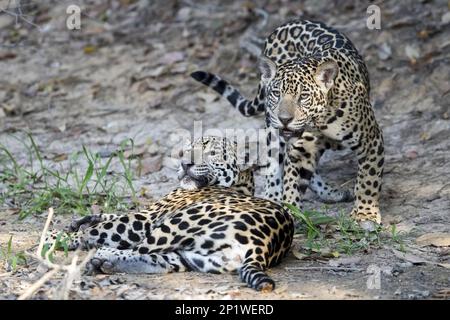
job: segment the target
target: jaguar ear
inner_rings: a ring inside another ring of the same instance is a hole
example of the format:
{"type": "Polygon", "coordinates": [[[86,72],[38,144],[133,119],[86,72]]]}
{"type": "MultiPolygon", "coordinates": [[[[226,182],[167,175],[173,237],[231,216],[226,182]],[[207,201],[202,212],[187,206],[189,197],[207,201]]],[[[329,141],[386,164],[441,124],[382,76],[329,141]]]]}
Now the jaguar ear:
{"type": "Polygon", "coordinates": [[[338,66],[335,62],[330,60],[323,63],[318,66],[316,71],[315,78],[316,83],[319,85],[324,92],[328,92],[334,84],[334,81],[338,73],[338,66]]]}
{"type": "Polygon", "coordinates": [[[276,64],[273,61],[268,58],[262,55],[259,59],[259,66],[258,64],[261,74],[261,80],[265,86],[267,84],[274,78],[277,70],[277,68],[276,64]]]}

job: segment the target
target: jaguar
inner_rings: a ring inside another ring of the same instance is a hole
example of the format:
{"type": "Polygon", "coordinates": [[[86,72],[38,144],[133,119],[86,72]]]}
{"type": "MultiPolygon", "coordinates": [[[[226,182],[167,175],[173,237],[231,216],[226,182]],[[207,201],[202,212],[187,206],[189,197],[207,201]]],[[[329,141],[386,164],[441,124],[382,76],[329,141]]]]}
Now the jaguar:
{"type": "Polygon", "coordinates": [[[253,100],[246,99],[235,87],[217,75],[204,71],[197,71],[191,74],[194,79],[213,89],[225,98],[244,116],[253,116],[264,112],[267,131],[268,166],[272,169],[267,172],[265,182],[265,198],[278,202],[286,202],[301,207],[305,192],[308,186],[335,202],[354,200],[351,216],[365,228],[372,229],[381,223],[379,204],[384,164],[384,145],[382,132],[376,120],[370,101],[370,84],[368,71],[363,59],[349,38],[337,30],[322,23],[303,19],[299,19],[284,24],[275,29],[266,39],[259,62],[259,68],[261,75],[256,95],[253,100]],[[351,149],[357,157],[358,163],[357,177],[353,193],[337,189],[324,182],[317,169],[320,158],[327,149],[351,149]]]}
{"type": "Polygon", "coordinates": [[[253,197],[254,180],[251,173],[252,167],[239,164],[237,144],[221,137],[203,137],[193,142],[183,153],[199,152],[202,157],[193,164],[190,156],[181,161],[179,170],[180,188],[173,191],[144,210],[124,215],[116,214],[99,214],[89,215],[72,222],[63,238],[60,232],[56,230],[49,233],[45,242],[52,244],[59,239],[64,239],[69,250],[98,248],[87,266],[87,273],[164,273],[190,271],[218,273],[238,272],[242,281],[252,288],[261,291],[272,291],[275,287],[275,282],[266,274],[266,269],[278,265],[290,250],[294,232],[294,222],[292,216],[280,205],[268,200],[253,197]]]}

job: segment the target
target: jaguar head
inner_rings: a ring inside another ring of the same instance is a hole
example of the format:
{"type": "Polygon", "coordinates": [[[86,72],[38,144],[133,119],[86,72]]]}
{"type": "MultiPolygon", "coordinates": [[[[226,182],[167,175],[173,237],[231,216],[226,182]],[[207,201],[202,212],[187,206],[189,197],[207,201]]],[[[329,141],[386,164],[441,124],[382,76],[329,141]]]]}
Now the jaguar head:
{"type": "Polygon", "coordinates": [[[235,187],[245,185],[250,186],[253,182],[253,177],[249,172],[253,166],[249,163],[245,163],[245,159],[241,160],[238,153],[238,147],[236,141],[230,141],[225,138],[213,136],[206,136],[186,145],[180,153],[181,161],[178,171],[178,177],[180,181],[180,186],[184,189],[192,190],[208,186],[235,187]]]}
{"type": "Polygon", "coordinates": [[[334,81],[338,73],[338,66],[334,61],[330,60],[322,62],[310,57],[299,60],[287,62],[278,66],[274,62],[264,56],[260,61],[261,80],[265,89],[265,102],[271,126],[279,129],[281,134],[288,138],[293,135],[300,134],[308,127],[315,128],[315,123],[323,114],[326,109],[328,101],[328,94],[330,90],[334,85],[334,81]]]}

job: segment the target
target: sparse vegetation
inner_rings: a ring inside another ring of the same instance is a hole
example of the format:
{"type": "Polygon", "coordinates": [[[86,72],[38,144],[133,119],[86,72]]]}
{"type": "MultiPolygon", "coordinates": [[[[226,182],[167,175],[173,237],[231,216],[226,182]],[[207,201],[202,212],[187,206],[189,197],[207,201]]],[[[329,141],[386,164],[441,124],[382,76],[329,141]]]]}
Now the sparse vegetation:
{"type": "Polygon", "coordinates": [[[58,250],[62,251],[64,252],[64,256],[67,257],[68,255],[68,245],[71,238],[70,236],[71,235],[64,232],[60,232],[55,239],[54,248],[48,243],[44,244],[41,252],[41,256],[42,258],[46,258],[47,253],[48,254],[48,258],[50,262],[54,262],[54,252],[58,250]]]}
{"type": "Polygon", "coordinates": [[[0,261],[2,262],[4,269],[11,272],[15,272],[18,266],[26,264],[26,260],[25,255],[23,251],[15,252],[13,250],[13,241],[12,243],[13,236],[10,236],[10,237],[5,247],[2,245],[0,245],[0,261]]]}
{"type": "Polygon", "coordinates": [[[4,145],[0,144],[0,180],[4,188],[0,192],[0,205],[19,210],[20,220],[31,214],[44,212],[49,207],[54,207],[57,213],[76,213],[85,216],[93,204],[100,206],[102,211],[109,212],[113,210],[120,211],[126,210],[136,198],[132,181],[133,175],[131,168],[131,159],[125,159],[124,150],[129,144],[133,151],[134,145],[131,139],[123,142],[115,153],[114,151],[105,162],[98,154],[92,152],[83,146],[82,151],[74,153],[70,157],[69,170],[53,169],[45,164],[40,151],[31,134],[27,134],[28,141],[17,140],[24,146],[29,162],[25,165],[19,164],[15,157],[4,145]],[[114,157],[117,157],[122,168],[122,172],[110,172],[109,168],[114,157]],[[87,162],[87,169],[82,173],[79,164],[83,161],[87,162]]]}
{"type": "MultiPolygon", "coordinates": [[[[65,227],[73,214],[103,211],[127,211],[133,204],[133,197],[116,150],[124,137],[133,137],[135,145],[132,174],[136,195],[142,194],[137,184],[147,186],[146,196],[158,197],[170,191],[178,183],[166,165],[179,130],[193,130],[195,121],[203,120],[199,129],[228,128],[252,129],[264,126],[264,117],[242,117],[214,92],[195,82],[188,76],[192,71],[202,69],[221,75],[236,86],[248,98],[253,98],[260,78],[257,57],[263,40],[276,26],[293,19],[304,18],[325,22],[348,35],[368,65],[374,111],[385,136],[386,155],[380,203],[384,228],[368,238],[334,216],[334,221],[319,224],[315,216],[333,214],[341,205],[348,213],[351,203],[325,206],[308,192],[305,203],[315,212],[306,212],[314,229],[303,222],[294,241],[294,251],[307,262],[289,254],[282,264],[268,270],[277,283],[277,290],[263,296],[237,284],[225,275],[198,275],[190,273],[176,275],[89,277],[84,276],[67,291],[69,299],[271,299],[449,299],[448,269],[450,228],[449,213],[450,102],[448,29],[450,16],[448,1],[366,1],[343,0],[334,6],[325,1],[176,1],[121,0],[61,1],[1,1],[0,28],[0,178],[0,300],[18,298],[44,269],[36,270],[33,257],[27,255],[27,266],[19,264],[12,276],[5,269],[10,235],[12,256],[23,250],[27,252],[37,244],[49,204],[55,207],[54,223],[65,227]],[[81,7],[81,30],[69,30],[64,20],[72,16],[65,11],[72,3],[81,7]],[[369,4],[380,7],[381,29],[369,29],[366,23],[373,16],[367,12],[369,4]],[[29,138],[20,129],[25,128],[33,135],[44,165],[51,171],[42,176],[40,164],[29,138]],[[368,289],[366,281],[374,276],[366,267],[379,266],[380,289],[368,289]],[[89,165],[80,140],[92,154],[93,172],[81,190],[89,165]],[[352,252],[349,262],[329,264],[336,253],[345,261],[344,252],[352,252]],[[436,233],[442,236],[439,243],[430,240],[436,233]],[[394,249],[408,251],[404,256],[392,253],[394,249]],[[361,270],[335,271],[335,266],[361,270]],[[429,236],[427,243],[416,241],[429,236]],[[347,232],[339,230],[339,222],[347,232]]],[[[356,158],[340,151],[321,160],[321,173],[331,181],[348,186],[357,178],[353,169],[356,158]]],[[[66,298],[58,293],[65,267],[29,297],[35,299],[66,298]]],[[[54,255],[55,263],[67,262],[77,255],[72,251],[64,262],[59,251],[54,255]]],[[[131,145],[128,140],[124,160],[128,164],[131,145]]]]}
{"type": "Polygon", "coordinates": [[[403,247],[402,235],[397,232],[395,225],[388,227],[380,227],[371,233],[362,228],[344,212],[340,212],[337,217],[332,217],[316,211],[302,211],[292,205],[286,204],[295,218],[301,222],[300,226],[297,230],[298,234],[305,235],[304,251],[308,254],[315,254],[323,256],[331,256],[336,257],[342,254],[354,254],[360,251],[367,251],[373,248],[378,248],[383,244],[398,245],[401,251],[403,247]]]}

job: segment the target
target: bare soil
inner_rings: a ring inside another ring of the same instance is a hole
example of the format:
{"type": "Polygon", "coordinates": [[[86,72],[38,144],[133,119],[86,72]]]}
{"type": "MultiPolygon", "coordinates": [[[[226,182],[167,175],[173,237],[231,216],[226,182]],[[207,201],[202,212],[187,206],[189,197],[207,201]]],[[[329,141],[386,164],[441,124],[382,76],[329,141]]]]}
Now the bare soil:
{"type": "MultiPolygon", "coordinates": [[[[181,128],[192,133],[195,121],[202,121],[203,128],[259,128],[263,126],[262,118],[244,118],[213,92],[190,79],[189,73],[198,69],[205,69],[221,75],[236,84],[250,97],[256,92],[258,77],[255,58],[240,46],[240,39],[258,24],[259,19],[253,10],[256,4],[240,1],[109,1],[95,1],[29,1],[23,11],[28,17],[18,16],[18,26],[13,16],[0,11],[0,142],[7,147],[24,163],[28,159],[22,145],[10,135],[26,140],[25,132],[32,132],[48,166],[67,167],[66,155],[79,151],[84,144],[93,151],[107,153],[115,150],[125,138],[133,138],[137,148],[144,148],[140,175],[133,180],[143,199],[157,199],[178,185],[171,156],[181,128]],[[79,3],[83,11],[81,30],[67,30],[66,25],[66,6],[79,3]],[[30,24],[22,18],[33,21],[39,28],[30,24]]],[[[262,38],[275,26],[299,16],[322,21],[346,33],[366,60],[371,77],[373,106],[384,133],[386,148],[386,163],[381,205],[384,225],[395,224],[405,235],[404,244],[408,255],[401,257],[392,245],[342,258],[299,260],[292,254],[279,266],[269,271],[278,287],[273,293],[261,294],[245,287],[235,275],[216,275],[192,273],[159,275],[82,276],[73,287],[69,297],[76,299],[399,299],[448,298],[450,290],[450,247],[440,245],[418,245],[415,240],[421,235],[439,232],[448,239],[450,232],[450,78],[450,28],[449,5],[448,1],[378,1],[381,12],[381,30],[369,30],[366,25],[367,6],[358,1],[258,1],[257,6],[269,13],[268,23],[257,35],[262,38]],[[369,285],[373,279],[380,279],[380,286],[369,285]],[[337,266],[351,268],[347,270],[330,268],[337,266]]],[[[16,211],[5,203],[0,212],[0,244],[4,246],[12,234],[14,250],[27,250],[36,245],[46,217],[46,212],[39,212],[19,222],[16,211]]],[[[11,275],[0,268],[0,299],[14,299],[46,272],[32,262],[11,275]]],[[[336,183],[354,183],[356,162],[348,152],[326,154],[322,162],[322,173],[336,183]]],[[[52,289],[62,278],[59,274],[39,290],[32,298],[47,299],[54,297],[52,289]]],[[[55,226],[65,226],[73,217],[59,212],[55,219],[55,226]]],[[[324,205],[308,193],[307,205],[318,210],[324,205]]],[[[329,205],[330,211],[349,210],[351,204],[329,205]]]]}

